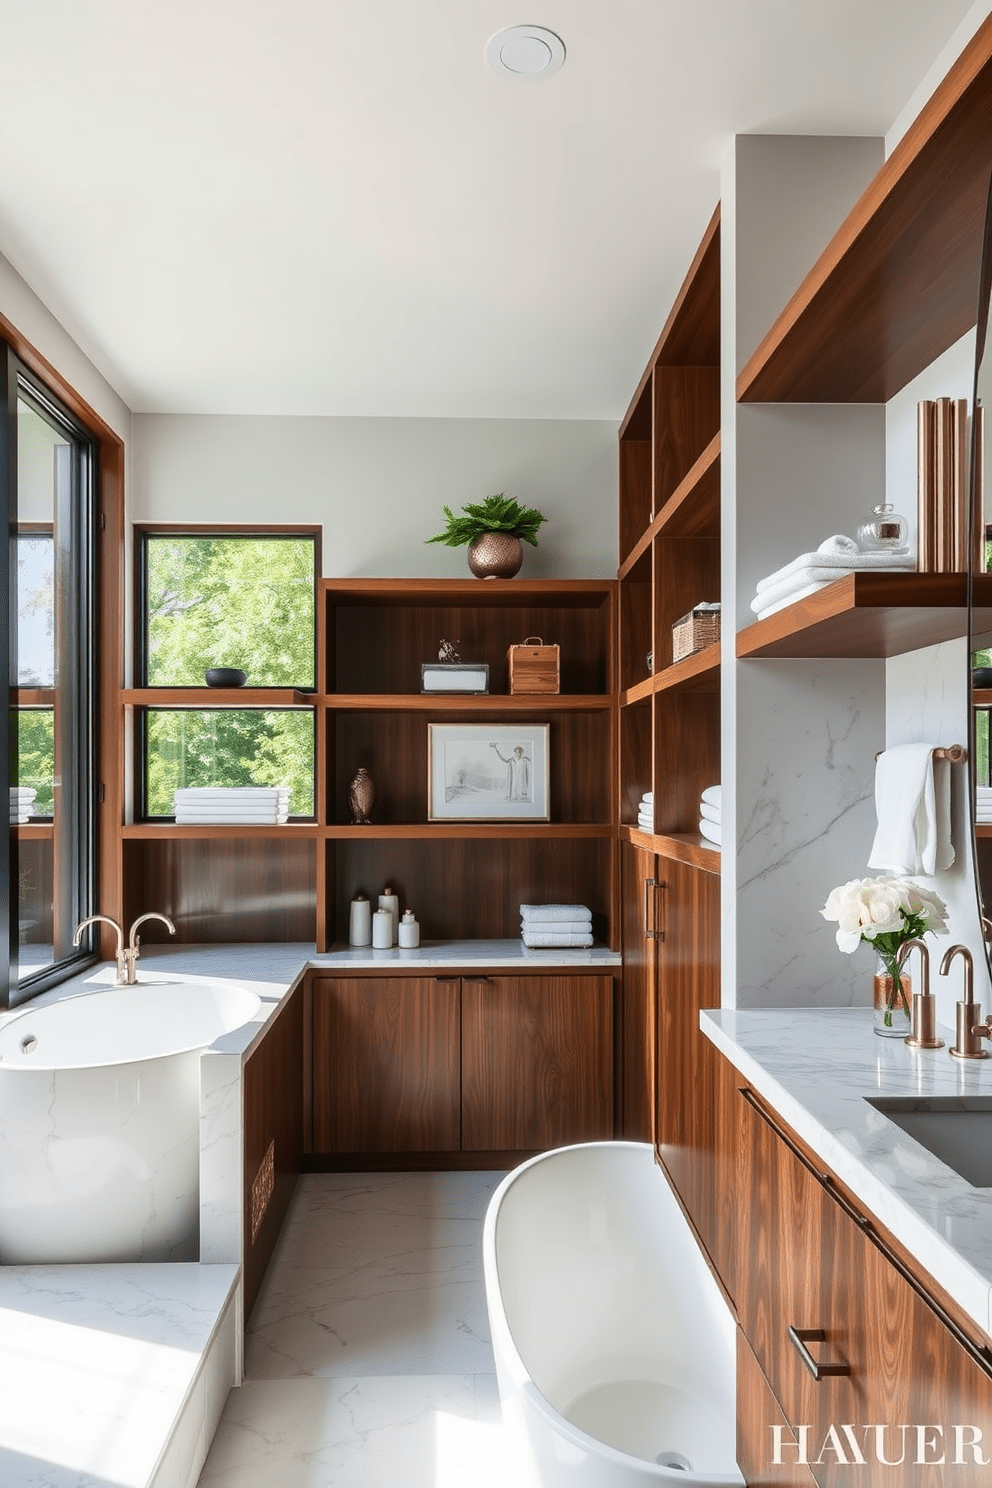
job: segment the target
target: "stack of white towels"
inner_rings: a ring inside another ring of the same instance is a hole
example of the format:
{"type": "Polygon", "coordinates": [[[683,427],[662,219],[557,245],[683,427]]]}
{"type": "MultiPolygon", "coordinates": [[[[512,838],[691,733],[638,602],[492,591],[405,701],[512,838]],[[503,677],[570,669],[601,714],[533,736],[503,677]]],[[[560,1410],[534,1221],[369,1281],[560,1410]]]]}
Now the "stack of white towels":
{"type": "Polygon", "coordinates": [[[646,832],[653,833],[654,829],[653,791],[647,791],[641,798],[638,808],[638,819],[637,824],[639,829],[646,832]]]}
{"type": "Polygon", "coordinates": [[[976,824],[987,824],[992,825],[992,786],[984,786],[978,785],[976,789],[976,824]]]}
{"type": "Polygon", "coordinates": [[[34,788],[20,787],[10,787],[10,824],[28,823],[33,810],[33,804],[38,791],[34,788]]]}
{"type": "Polygon", "coordinates": [[[722,848],[722,785],[716,784],[705,789],[701,792],[699,831],[704,838],[717,848],[722,848]]]}
{"type": "Polygon", "coordinates": [[[177,789],[173,795],[176,825],[213,824],[282,824],[289,819],[289,787],[242,787],[236,788],[204,787],[177,789]]]}
{"type": "Polygon", "coordinates": [[[822,542],[815,552],[801,554],[789,563],[758,582],[756,598],[751,602],[751,608],[760,620],[858,570],[916,570],[916,556],[906,547],[863,551],[855,540],[842,534],[835,534],[822,542]]]}
{"type": "Polygon", "coordinates": [[[530,948],[574,947],[581,948],[591,947],[593,943],[591,911],[583,905],[571,904],[520,904],[522,938],[524,945],[530,948]]]}

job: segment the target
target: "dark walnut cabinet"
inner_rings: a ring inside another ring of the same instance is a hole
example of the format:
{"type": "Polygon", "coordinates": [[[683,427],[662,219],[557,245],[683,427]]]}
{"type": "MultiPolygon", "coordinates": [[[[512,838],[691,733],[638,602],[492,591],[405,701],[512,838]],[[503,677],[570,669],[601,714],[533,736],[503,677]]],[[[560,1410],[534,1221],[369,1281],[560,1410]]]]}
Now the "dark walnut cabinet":
{"type": "MultiPolygon", "coordinates": [[[[737,1297],[744,1366],[739,1382],[739,1461],[768,1473],[773,1465],[775,1421],[791,1428],[782,1441],[805,1443],[782,1450],[783,1463],[797,1472],[801,1454],[820,1487],[890,1485],[894,1488],[968,1488],[989,1482],[992,1438],[992,1354],[987,1337],[943,1300],[924,1272],[918,1271],[779,1120],[746,1088],[740,1096],[740,1259],[737,1297]],[[763,1404],[756,1369],[770,1394],[763,1404]],[[982,1432],[977,1459],[971,1444],[976,1432],[982,1432]]],[[[806,1482],[804,1476],[760,1476],[748,1482],[806,1482]]]]}
{"type": "Polygon", "coordinates": [[[401,1167],[419,1155],[433,1166],[467,1166],[496,1154],[524,1154],[578,1141],[610,1139],[614,1134],[614,982],[610,974],[558,972],[550,975],[500,975],[466,971],[430,977],[402,975],[315,976],[311,982],[312,1165],[334,1167],[334,1154],[347,1166],[375,1156],[401,1167]]]}

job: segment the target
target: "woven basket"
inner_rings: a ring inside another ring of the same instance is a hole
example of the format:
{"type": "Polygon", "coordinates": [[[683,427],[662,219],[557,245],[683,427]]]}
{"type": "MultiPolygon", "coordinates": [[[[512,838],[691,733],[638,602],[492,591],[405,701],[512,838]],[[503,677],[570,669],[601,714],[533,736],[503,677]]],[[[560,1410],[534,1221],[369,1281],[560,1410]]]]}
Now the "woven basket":
{"type": "Polygon", "coordinates": [[[676,663],[714,643],[720,639],[720,610],[693,610],[678,620],[673,626],[673,662],[676,663]]]}

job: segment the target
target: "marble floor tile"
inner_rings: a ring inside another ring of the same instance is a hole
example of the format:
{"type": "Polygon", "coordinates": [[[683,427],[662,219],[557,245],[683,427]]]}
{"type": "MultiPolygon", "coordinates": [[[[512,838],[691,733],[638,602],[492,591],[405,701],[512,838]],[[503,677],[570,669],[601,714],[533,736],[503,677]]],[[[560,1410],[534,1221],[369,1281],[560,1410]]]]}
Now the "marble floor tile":
{"type": "Polygon", "coordinates": [[[200,1488],[413,1488],[505,1488],[504,1442],[494,1401],[492,1376],[410,1376],[392,1377],[248,1381],[232,1394],[200,1479],[200,1488]]]}

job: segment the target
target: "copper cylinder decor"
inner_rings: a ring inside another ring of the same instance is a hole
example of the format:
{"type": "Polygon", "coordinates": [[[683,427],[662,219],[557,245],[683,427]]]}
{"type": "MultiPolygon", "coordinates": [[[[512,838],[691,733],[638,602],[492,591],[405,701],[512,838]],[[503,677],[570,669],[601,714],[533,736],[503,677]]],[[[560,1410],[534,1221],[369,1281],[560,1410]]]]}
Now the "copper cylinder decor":
{"type": "Polygon", "coordinates": [[[512,578],[519,570],[523,561],[523,549],[521,540],[511,534],[499,531],[484,533],[473,540],[468,549],[468,561],[470,569],[475,576],[481,578],[512,578]]]}
{"type": "Polygon", "coordinates": [[[374,781],[366,767],[359,767],[349,784],[348,791],[348,803],[352,818],[352,825],[371,825],[371,814],[375,803],[376,793],[374,781]]]}

